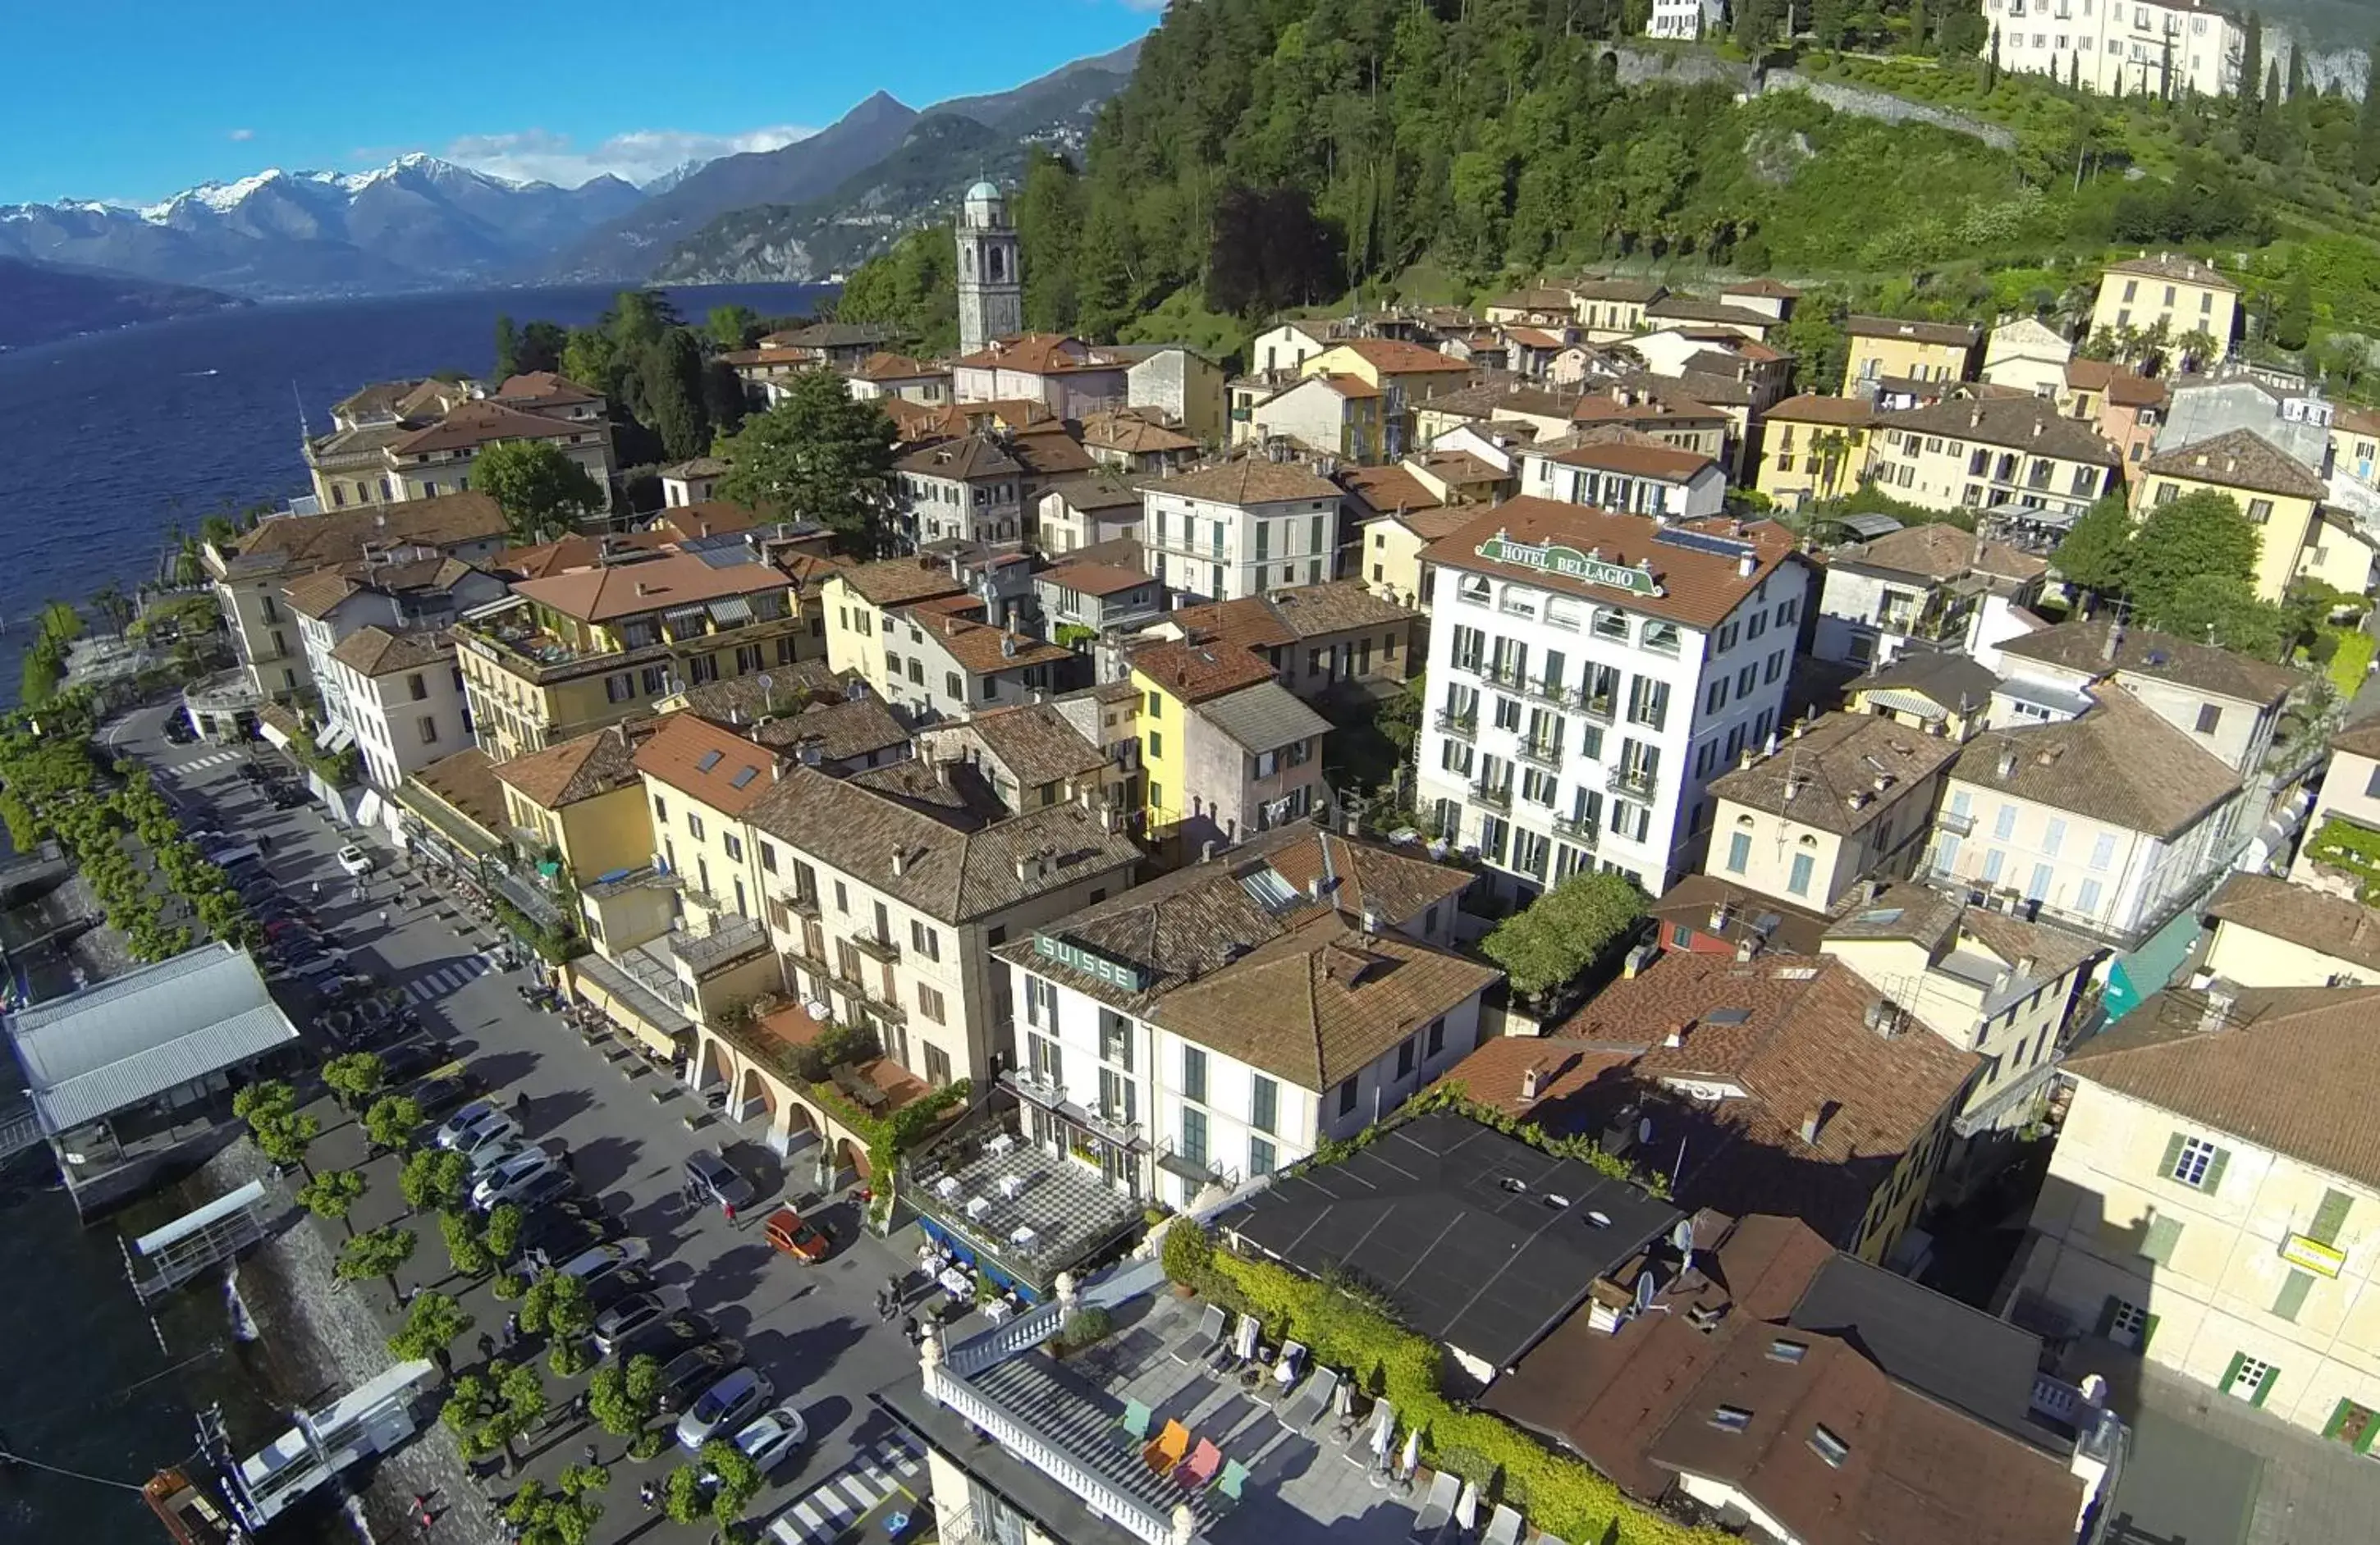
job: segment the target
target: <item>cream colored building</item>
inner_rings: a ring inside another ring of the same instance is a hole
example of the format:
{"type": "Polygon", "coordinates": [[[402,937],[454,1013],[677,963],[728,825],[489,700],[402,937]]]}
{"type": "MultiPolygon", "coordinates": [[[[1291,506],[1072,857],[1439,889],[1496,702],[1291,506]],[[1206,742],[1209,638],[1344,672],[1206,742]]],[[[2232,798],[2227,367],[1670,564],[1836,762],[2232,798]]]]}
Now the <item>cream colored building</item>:
{"type": "Polygon", "coordinates": [[[2210,263],[2183,256],[2165,254],[2110,263],[2101,279],[2092,315],[2092,332],[2110,338],[2128,331],[2143,335],[2159,329],[2171,345],[2202,332],[2212,339],[2216,359],[2228,353],[2239,316],[2240,285],[2210,263]]]}
{"type": "Polygon", "coordinates": [[[2380,722],[2369,720],[2347,728],[2332,739],[2328,764],[2305,825],[2306,836],[2289,875],[2294,881],[2353,897],[2374,881],[2374,863],[2359,858],[2355,849],[2380,839],[2380,722]]]}
{"type": "Polygon", "coordinates": [[[2241,989],[2380,984],[2380,913],[2350,897],[2335,895],[2275,877],[2242,871],[2228,877],[2204,911],[2213,928],[2195,982],[2202,986],[2217,981],[2241,989]]]}
{"type": "Polygon", "coordinates": [[[2053,5],[2042,0],[1985,0],[1982,16],[1987,29],[1979,54],[1997,59],[2002,70],[2051,77],[2058,85],[2074,81],[2083,90],[2107,95],[2219,98],[2236,93],[2244,46],[2243,26],[2232,17],[2199,0],[2100,0],[2095,16],[2090,0],[2053,5]]]}
{"type": "Polygon", "coordinates": [[[2142,465],[2134,491],[2134,516],[2143,518],[2156,508],[2192,493],[2213,491],[2233,499],[2261,537],[2255,576],[2255,592],[2260,598],[2277,602],[2310,561],[2322,567],[2330,558],[2312,559],[2311,550],[2323,546],[2317,512],[2328,490],[2326,482],[2301,462],[2251,429],[2234,429],[2200,441],[2153,453],[2142,465]]]}
{"type": "Polygon", "coordinates": [[[2226,1398],[2239,1400],[2362,1454],[2380,1430],[2380,1291],[2372,1243],[2380,1222],[2380,1174],[2367,1117],[2380,1093],[2370,1042],[2380,987],[2157,994],[2067,1059],[2074,1092],[2031,1224],[2012,1305],[2016,1317],[2103,1337],[2226,1398]]]}
{"type": "Polygon", "coordinates": [[[2048,400],[1950,397],[1934,404],[1879,415],[1870,442],[1865,477],[1886,493],[1932,511],[1977,510],[2007,502],[2068,516],[2079,516],[2115,485],[2122,471],[2119,453],[2088,426],[2061,416],[2048,400]]]}
{"type": "Polygon", "coordinates": [[[1997,325],[1988,334],[1980,379],[1992,384],[2023,392],[2046,399],[2055,399],[2065,384],[2067,368],[2072,357],[2073,346],[2069,339],[2033,317],[2022,317],[1997,325]]]}
{"type": "Polygon", "coordinates": [[[1881,383],[1890,381],[1949,382],[1971,379],[1982,334],[1973,324],[1937,322],[1852,314],[1843,324],[1849,341],[1842,395],[1872,394],[1881,383]]]}
{"type": "Polygon", "coordinates": [[[1956,743],[1879,717],[1836,713],[1800,722],[1769,751],[1746,747],[1742,766],[1713,779],[1708,790],[1715,802],[1704,873],[1760,895],[1824,913],[1862,879],[1903,879],[1922,854],[1944,771],[1959,752],[1956,743]]]}
{"type": "Polygon", "coordinates": [[[1646,308],[1668,296],[1666,287],[1655,282],[1644,280],[1589,278],[1569,285],[1577,321],[1588,343],[1606,343],[1626,338],[1645,330],[1646,308]]]}

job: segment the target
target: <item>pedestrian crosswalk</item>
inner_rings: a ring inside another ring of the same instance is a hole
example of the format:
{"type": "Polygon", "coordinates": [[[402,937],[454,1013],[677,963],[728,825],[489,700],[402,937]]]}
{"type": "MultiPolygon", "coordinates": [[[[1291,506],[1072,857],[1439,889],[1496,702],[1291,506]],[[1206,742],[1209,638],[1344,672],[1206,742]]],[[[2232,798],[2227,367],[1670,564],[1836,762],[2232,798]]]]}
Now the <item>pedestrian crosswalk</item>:
{"type": "Polygon", "coordinates": [[[402,988],[407,1002],[419,1005],[450,995],[470,981],[497,968],[490,957],[483,953],[452,961],[405,984],[402,988]]]}
{"type": "Polygon", "coordinates": [[[238,749],[225,749],[169,765],[165,770],[176,777],[188,777],[208,769],[230,765],[244,760],[248,753],[238,749]]]}
{"type": "Polygon", "coordinates": [[[893,1436],[877,1443],[777,1515],[769,1526],[768,1538],[778,1545],[823,1545],[838,1538],[896,1491],[909,1489],[913,1494],[925,1468],[922,1455],[905,1437],[893,1436]]]}

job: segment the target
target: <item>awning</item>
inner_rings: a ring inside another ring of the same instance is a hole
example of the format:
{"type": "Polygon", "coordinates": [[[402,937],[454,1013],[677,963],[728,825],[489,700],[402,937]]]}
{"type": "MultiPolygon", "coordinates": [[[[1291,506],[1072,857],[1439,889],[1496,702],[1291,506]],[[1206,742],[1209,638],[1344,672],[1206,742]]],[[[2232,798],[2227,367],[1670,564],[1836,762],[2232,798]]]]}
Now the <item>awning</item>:
{"type": "Polygon", "coordinates": [[[709,603],[709,612],[714,622],[722,624],[740,624],[751,622],[754,619],[754,612],[748,600],[741,597],[727,597],[709,603]]]}
{"type": "Polygon", "coordinates": [[[1932,721],[1947,718],[1947,712],[1940,705],[1919,694],[1895,689],[1870,689],[1865,694],[1869,703],[1932,721]]]}
{"type": "Polygon", "coordinates": [[[1894,516],[1879,513],[1856,513],[1839,517],[1839,524],[1853,536],[1863,540],[1869,540],[1903,529],[1903,523],[1894,516]]]}
{"type": "Polygon", "coordinates": [[[587,955],[571,962],[568,969],[575,993],[662,1056],[673,1056],[682,1050],[681,1039],[691,1034],[693,1022],[601,955],[587,955]]]}
{"type": "Polygon", "coordinates": [[[331,727],[317,742],[317,749],[326,754],[335,754],[355,742],[355,737],[351,728],[343,722],[334,722],[331,727]]]}
{"type": "Polygon", "coordinates": [[[378,825],[383,809],[383,802],[377,791],[367,791],[357,808],[356,816],[357,824],[368,827],[378,825]]]}

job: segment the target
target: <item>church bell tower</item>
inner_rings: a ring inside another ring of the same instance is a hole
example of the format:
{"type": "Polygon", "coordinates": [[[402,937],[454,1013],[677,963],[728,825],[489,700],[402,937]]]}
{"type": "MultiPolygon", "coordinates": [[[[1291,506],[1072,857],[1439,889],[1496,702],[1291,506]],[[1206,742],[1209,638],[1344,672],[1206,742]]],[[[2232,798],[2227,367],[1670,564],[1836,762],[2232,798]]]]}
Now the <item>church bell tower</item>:
{"type": "Polygon", "coordinates": [[[960,344],[962,354],[977,353],[997,339],[1024,332],[1018,238],[1002,192],[990,181],[980,181],[966,190],[957,228],[960,344]]]}

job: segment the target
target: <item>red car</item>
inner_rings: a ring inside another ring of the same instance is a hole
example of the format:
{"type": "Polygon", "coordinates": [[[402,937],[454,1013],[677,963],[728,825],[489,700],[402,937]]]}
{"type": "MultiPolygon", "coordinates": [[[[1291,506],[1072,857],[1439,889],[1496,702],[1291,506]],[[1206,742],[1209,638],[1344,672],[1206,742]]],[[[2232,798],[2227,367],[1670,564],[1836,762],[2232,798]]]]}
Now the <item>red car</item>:
{"type": "Polygon", "coordinates": [[[825,1231],[806,1222],[795,1209],[786,1206],[769,1216],[764,1225],[764,1238],[772,1249],[808,1263],[822,1261],[832,1249],[832,1239],[825,1231]]]}

